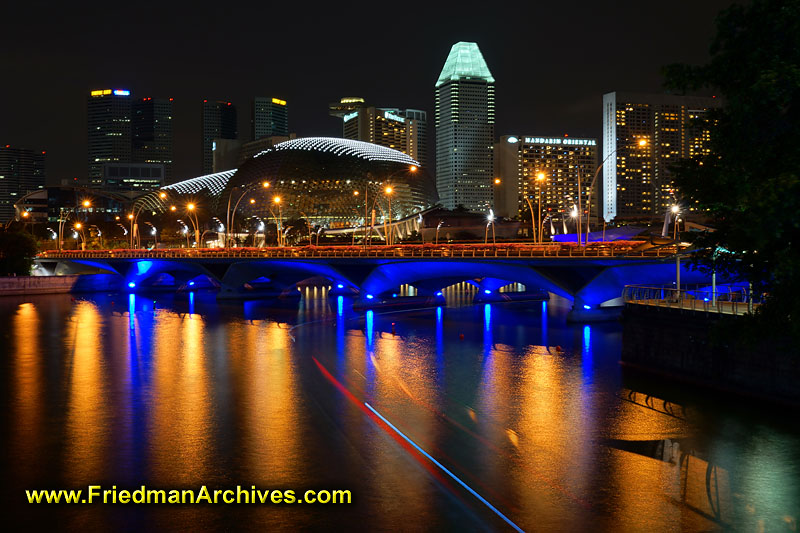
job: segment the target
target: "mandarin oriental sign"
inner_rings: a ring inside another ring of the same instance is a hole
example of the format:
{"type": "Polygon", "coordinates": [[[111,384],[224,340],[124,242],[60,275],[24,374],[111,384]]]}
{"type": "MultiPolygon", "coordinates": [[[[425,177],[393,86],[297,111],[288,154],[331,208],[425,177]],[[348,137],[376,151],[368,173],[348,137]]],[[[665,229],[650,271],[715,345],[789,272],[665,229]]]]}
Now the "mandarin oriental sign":
{"type": "Polygon", "coordinates": [[[545,144],[560,145],[583,146],[596,146],[596,139],[556,138],[532,137],[525,137],[525,144],[545,144]]]}

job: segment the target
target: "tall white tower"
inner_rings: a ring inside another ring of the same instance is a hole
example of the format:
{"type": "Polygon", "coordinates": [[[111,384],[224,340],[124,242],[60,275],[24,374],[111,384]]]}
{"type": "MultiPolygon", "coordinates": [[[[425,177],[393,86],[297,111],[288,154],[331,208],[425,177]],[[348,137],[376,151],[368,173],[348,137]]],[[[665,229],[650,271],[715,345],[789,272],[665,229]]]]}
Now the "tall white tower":
{"type": "Polygon", "coordinates": [[[493,195],[493,155],[495,110],[494,105],[494,79],[476,43],[458,42],[452,47],[436,84],[435,122],[436,132],[436,182],[439,196],[444,207],[450,209],[462,205],[472,211],[486,211],[491,206],[493,195]]]}

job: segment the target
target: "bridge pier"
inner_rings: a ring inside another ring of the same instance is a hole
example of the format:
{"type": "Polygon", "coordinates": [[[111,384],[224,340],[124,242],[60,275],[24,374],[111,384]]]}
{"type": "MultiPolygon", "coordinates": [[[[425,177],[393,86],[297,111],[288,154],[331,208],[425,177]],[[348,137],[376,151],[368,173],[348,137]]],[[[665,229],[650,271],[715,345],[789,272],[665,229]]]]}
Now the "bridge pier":
{"type": "Polygon", "coordinates": [[[595,322],[616,320],[621,314],[623,307],[619,306],[611,306],[603,307],[600,305],[591,305],[577,295],[573,301],[572,308],[567,315],[567,322],[595,322]]]}

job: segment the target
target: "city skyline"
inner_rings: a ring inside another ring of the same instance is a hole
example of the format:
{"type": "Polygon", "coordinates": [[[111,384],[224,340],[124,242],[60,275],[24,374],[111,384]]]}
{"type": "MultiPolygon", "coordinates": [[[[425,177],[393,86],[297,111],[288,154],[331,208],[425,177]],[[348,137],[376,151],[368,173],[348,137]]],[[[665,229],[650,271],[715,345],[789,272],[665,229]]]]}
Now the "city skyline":
{"type": "MultiPolygon", "coordinates": [[[[114,6],[105,14],[87,18],[67,9],[59,19],[56,6],[32,41],[24,30],[35,17],[29,6],[12,6],[9,20],[17,20],[2,33],[11,45],[5,67],[10,77],[26,78],[27,84],[0,87],[2,102],[37,102],[37,106],[3,104],[0,137],[4,143],[48,151],[48,174],[53,180],[82,175],[86,150],[84,94],[95,87],[129,87],[137,97],[175,98],[175,178],[185,178],[201,173],[196,152],[200,126],[199,108],[203,99],[232,101],[243,110],[254,96],[270,93],[293,103],[291,129],[301,136],[340,135],[340,121],[327,115],[327,104],[346,94],[359,94],[377,106],[399,106],[433,112],[434,104],[430,89],[453,42],[476,41],[499,81],[496,136],[517,131],[569,132],[581,137],[600,137],[602,93],[616,90],[652,92],[661,91],[661,66],[674,62],[701,63],[706,57],[715,14],[732,2],[722,0],[691,6],[692,16],[686,18],[685,7],[643,6],[628,1],[612,13],[595,6],[545,6],[530,20],[509,17],[502,7],[477,18],[438,7],[425,9],[432,29],[408,42],[412,53],[363,47],[355,37],[342,37],[333,22],[356,25],[362,17],[381,15],[374,8],[369,15],[350,11],[335,14],[316,24],[289,21],[274,38],[283,42],[263,64],[254,61],[262,52],[247,35],[255,35],[257,17],[231,22],[240,12],[211,18],[201,13],[185,13],[182,28],[171,28],[168,16],[149,20],[138,11],[127,13],[124,6],[114,6]],[[159,53],[164,41],[199,42],[202,32],[227,22],[242,28],[228,43],[180,47],[169,54],[159,53]],[[153,43],[117,41],[109,28],[95,23],[126,15],[128,24],[152,28],[153,43]],[[99,42],[117,43],[107,51],[85,56],[84,49],[99,42]],[[56,46],[67,35],[66,28],[76,30],[65,46],[56,46]],[[640,21],[656,17],[662,22],[657,28],[640,21]],[[563,24],[537,24],[538,19],[563,21],[563,24]],[[608,53],[596,53],[598,41],[608,53]],[[541,62],[528,69],[531,58],[541,62]],[[324,44],[334,38],[337,47],[324,44]],[[25,127],[32,122],[46,127],[25,127]]],[[[247,131],[248,112],[239,115],[239,132],[247,131]]]]}

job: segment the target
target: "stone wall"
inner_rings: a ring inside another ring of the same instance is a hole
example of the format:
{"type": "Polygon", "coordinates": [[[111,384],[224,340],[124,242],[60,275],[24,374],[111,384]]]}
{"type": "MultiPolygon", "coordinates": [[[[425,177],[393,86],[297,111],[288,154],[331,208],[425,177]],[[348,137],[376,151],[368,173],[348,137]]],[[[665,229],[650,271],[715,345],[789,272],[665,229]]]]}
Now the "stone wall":
{"type": "Polygon", "coordinates": [[[115,291],[120,288],[122,280],[120,276],[104,274],[89,274],[85,275],[35,276],[0,277],[0,296],[40,294],[51,294],[79,292],[115,291]]]}
{"type": "MultiPolygon", "coordinates": [[[[710,330],[721,317],[717,314],[675,309],[651,307],[628,303],[622,314],[623,330],[622,363],[629,367],[654,373],[673,379],[695,383],[704,386],[800,406],[800,358],[796,351],[781,349],[775,339],[765,339],[756,347],[723,342],[711,343],[710,330]]],[[[734,316],[725,319],[735,320],[734,316]]]]}

